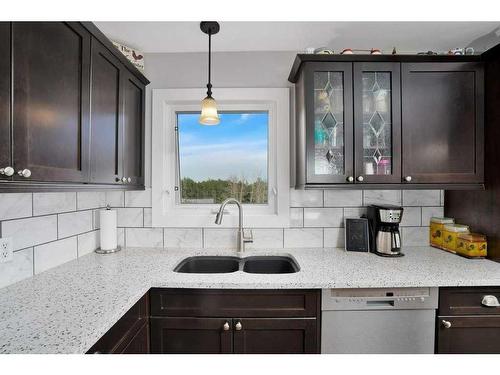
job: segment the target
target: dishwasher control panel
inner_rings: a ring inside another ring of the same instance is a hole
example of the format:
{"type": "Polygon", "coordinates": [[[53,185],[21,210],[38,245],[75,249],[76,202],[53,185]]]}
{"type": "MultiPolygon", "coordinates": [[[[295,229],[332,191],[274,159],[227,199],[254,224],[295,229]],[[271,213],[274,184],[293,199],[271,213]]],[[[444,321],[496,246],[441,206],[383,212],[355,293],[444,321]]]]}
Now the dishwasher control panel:
{"type": "Polygon", "coordinates": [[[372,310],[395,309],[436,309],[438,305],[438,288],[365,288],[360,289],[323,289],[322,294],[322,311],[335,310],[372,310]]]}

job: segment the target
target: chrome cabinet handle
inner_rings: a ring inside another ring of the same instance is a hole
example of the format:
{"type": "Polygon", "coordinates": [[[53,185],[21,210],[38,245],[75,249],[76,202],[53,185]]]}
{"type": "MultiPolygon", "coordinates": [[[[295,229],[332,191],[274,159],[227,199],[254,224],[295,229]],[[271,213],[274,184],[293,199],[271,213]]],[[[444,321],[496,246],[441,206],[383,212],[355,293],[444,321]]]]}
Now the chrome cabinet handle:
{"type": "Polygon", "coordinates": [[[127,178],[126,177],[122,177],[121,181],[124,183],[128,182],[127,181],[127,178]]]}
{"type": "Polygon", "coordinates": [[[29,178],[31,175],[31,171],[28,169],[22,169],[24,170],[20,170],[17,172],[19,176],[26,178],[29,178]]]}
{"type": "Polygon", "coordinates": [[[131,177],[128,177],[127,180],[128,184],[129,183],[132,181],[131,177]]]}
{"type": "Polygon", "coordinates": [[[241,322],[238,321],[235,326],[235,329],[238,331],[242,330],[242,326],[241,322]]]}
{"type": "Polygon", "coordinates": [[[223,326],[223,330],[225,331],[229,331],[230,327],[229,323],[227,322],[225,322],[223,326]]]}
{"type": "Polygon", "coordinates": [[[481,304],[486,307],[500,307],[500,304],[497,297],[492,295],[484,295],[482,299],[481,304]]]}
{"type": "Polygon", "coordinates": [[[452,324],[451,322],[446,320],[442,320],[442,322],[441,322],[444,328],[448,329],[451,328],[452,324]]]}
{"type": "Polygon", "coordinates": [[[357,179],[358,182],[363,182],[364,181],[364,177],[362,176],[358,176],[357,179]]]}
{"type": "Polygon", "coordinates": [[[0,168],[0,174],[9,177],[13,175],[14,173],[15,172],[13,168],[9,166],[8,166],[4,168],[0,168]]]}
{"type": "Polygon", "coordinates": [[[403,179],[407,182],[411,182],[412,181],[412,177],[411,176],[407,176],[403,179]]]}
{"type": "Polygon", "coordinates": [[[354,177],[353,176],[349,176],[345,179],[349,182],[353,182],[354,181],[354,177]]]}

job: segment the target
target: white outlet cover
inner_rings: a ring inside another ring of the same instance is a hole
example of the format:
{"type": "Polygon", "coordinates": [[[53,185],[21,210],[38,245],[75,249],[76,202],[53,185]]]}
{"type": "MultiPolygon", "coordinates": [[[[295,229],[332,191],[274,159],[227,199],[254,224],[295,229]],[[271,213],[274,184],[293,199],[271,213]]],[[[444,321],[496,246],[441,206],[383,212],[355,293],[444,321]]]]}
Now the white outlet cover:
{"type": "Polygon", "coordinates": [[[0,238],[0,263],[2,263],[9,262],[13,260],[13,252],[12,247],[13,249],[12,242],[12,238],[0,238]]]}

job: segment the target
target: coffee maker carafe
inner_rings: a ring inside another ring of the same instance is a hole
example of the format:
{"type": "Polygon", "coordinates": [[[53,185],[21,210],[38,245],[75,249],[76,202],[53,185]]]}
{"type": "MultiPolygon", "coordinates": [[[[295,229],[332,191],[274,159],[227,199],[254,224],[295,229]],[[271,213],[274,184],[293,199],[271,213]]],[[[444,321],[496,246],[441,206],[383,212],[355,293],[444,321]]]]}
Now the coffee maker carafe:
{"type": "Polygon", "coordinates": [[[370,251],[378,255],[388,257],[399,257],[404,255],[401,251],[401,238],[399,229],[399,225],[401,221],[403,212],[403,208],[398,206],[390,205],[372,205],[368,207],[367,215],[369,220],[370,234],[370,251]]]}

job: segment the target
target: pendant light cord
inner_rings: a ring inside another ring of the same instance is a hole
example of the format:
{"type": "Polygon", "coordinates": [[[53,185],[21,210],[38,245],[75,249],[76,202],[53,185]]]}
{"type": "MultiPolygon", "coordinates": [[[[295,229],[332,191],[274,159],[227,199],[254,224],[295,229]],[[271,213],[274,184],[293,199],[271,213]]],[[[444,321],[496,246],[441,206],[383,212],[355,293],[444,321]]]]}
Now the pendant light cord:
{"type": "Polygon", "coordinates": [[[209,30],[208,34],[209,38],[209,42],[208,61],[208,73],[207,96],[210,97],[211,97],[212,92],[211,91],[212,84],[211,86],[211,33],[209,30]]]}

